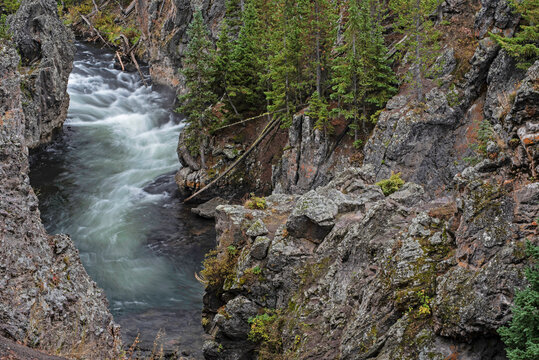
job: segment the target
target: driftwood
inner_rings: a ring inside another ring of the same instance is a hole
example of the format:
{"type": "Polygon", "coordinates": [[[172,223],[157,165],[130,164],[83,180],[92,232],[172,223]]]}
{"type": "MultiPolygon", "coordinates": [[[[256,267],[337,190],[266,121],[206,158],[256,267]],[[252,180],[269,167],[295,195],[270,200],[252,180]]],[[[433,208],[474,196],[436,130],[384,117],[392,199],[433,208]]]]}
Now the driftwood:
{"type": "Polygon", "coordinates": [[[125,71],[125,68],[121,59],[121,57],[118,51],[116,51],[116,56],[118,59],[122,68],[122,71],[125,71]]]}
{"type": "Polygon", "coordinates": [[[130,47],[128,38],[123,34],[120,34],[119,38],[122,39],[125,56],[129,56],[130,57],[138,72],[145,87],[146,86],[147,86],[144,76],[142,72],[134,54],[133,51],[138,44],[140,42],[138,41],[131,47],[130,47]]]}
{"type": "Polygon", "coordinates": [[[135,9],[136,4],[136,0],[133,0],[130,4],[126,9],[121,9],[123,14],[125,17],[129,16],[131,12],[135,9]]]}
{"type": "Polygon", "coordinates": [[[84,21],[90,28],[100,39],[107,47],[111,48],[110,44],[103,38],[99,32],[84,15],[81,14],[80,16],[84,21]]]}
{"type": "Polygon", "coordinates": [[[268,112],[249,118],[236,122],[222,126],[214,130],[213,131],[213,132],[221,130],[227,128],[231,127],[248,122],[254,120],[258,119],[262,117],[267,116],[284,111],[286,109],[282,109],[272,112],[268,112]]]}
{"type": "Polygon", "coordinates": [[[256,147],[273,129],[281,121],[277,118],[270,121],[262,131],[257,139],[253,143],[246,152],[242,154],[239,158],[222,173],[216,178],[209,183],[203,188],[199,190],[184,200],[184,204],[185,203],[204,192],[217,183],[221,179],[231,171],[248,155],[253,151],[256,147]]]}

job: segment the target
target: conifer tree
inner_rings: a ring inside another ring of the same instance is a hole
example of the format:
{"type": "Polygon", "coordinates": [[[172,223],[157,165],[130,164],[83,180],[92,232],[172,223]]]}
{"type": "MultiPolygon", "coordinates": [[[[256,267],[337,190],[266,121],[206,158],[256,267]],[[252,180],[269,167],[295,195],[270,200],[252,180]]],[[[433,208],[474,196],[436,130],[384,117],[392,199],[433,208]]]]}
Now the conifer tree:
{"type": "Polygon", "coordinates": [[[227,92],[230,97],[232,102],[236,104],[240,112],[259,109],[262,105],[264,101],[264,95],[261,80],[261,75],[263,71],[263,55],[264,51],[261,40],[262,38],[262,30],[260,17],[253,0],[245,0],[242,16],[243,24],[240,30],[231,55],[231,80],[227,87],[227,92]]]}
{"type": "Polygon", "coordinates": [[[215,55],[214,67],[215,69],[215,83],[214,88],[217,93],[224,98],[225,102],[235,114],[239,115],[237,109],[229,95],[227,89],[231,86],[233,69],[233,59],[232,54],[236,45],[239,32],[242,26],[241,4],[239,0],[227,0],[225,7],[225,16],[221,27],[215,55]]]}
{"type": "Polygon", "coordinates": [[[308,104],[308,108],[307,115],[311,116],[315,121],[314,128],[322,131],[326,134],[331,134],[334,130],[333,125],[332,125],[327,103],[320,95],[318,91],[315,91],[310,98],[308,104]]]}
{"type": "MultiPolygon", "coordinates": [[[[517,292],[512,310],[513,317],[509,326],[498,329],[498,332],[501,336],[506,346],[507,357],[511,360],[534,360],[539,358],[539,270],[536,264],[530,268],[526,269],[526,277],[529,283],[528,287],[521,291],[517,292]]],[[[527,253],[535,264],[539,259],[539,247],[529,242],[527,244],[527,253]]]]}
{"type": "Polygon", "coordinates": [[[401,48],[406,55],[406,62],[409,66],[409,70],[407,74],[406,81],[411,83],[415,91],[416,98],[419,103],[423,100],[423,82],[428,69],[431,64],[438,56],[440,46],[438,41],[439,33],[435,28],[430,16],[440,4],[441,0],[390,0],[391,7],[397,17],[398,31],[405,35],[405,41],[401,44],[401,48]]]}
{"type": "Polygon", "coordinates": [[[333,92],[331,98],[338,101],[338,106],[333,111],[333,115],[341,115],[350,121],[350,128],[354,130],[355,146],[359,145],[358,129],[360,125],[365,129],[365,123],[370,113],[383,107],[387,101],[396,91],[396,77],[389,64],[381,26],[378,14],[380,10],[376,0],[351,0],[347,9],[348,18],[345,24],[343,36],[343,43],[337,50],[338,54],[333,64],[333,92]]]}
{"type": "Polygon", "coordinates": [[[338,8],[336,2],[329,0],[312,0],[311,5],[312,21],[311,30],[314,43],[310,46],[312,47],[314,71],[316,75],[316,79],[315,86],[320,98],[324,96],[324,84],[329,68],[330,56],[332,48],[335,42],[335,33],[338,17],[338,8]]]}
{"type": "Polygon", "coordinates": [[[539,57],[539,0],[521,0],[523,1],[508,0],[513,9],[522,16],[520,30],[511,38],[506,38],[496,34],[490,34],[498,43],[505,50],[514,58],[518,61],[518,67],[524,69],[532,65],[539,57]]]}
{"type": "Polygon", "coordinates": [[[283,110],[283,121],[285,126],[290,124],[292,116],[298,106],[304,103],[306,99],[312,92],[314,77],[309,69],[310,59],[309,54],[310,36],[309,27],[310,1],[304,0],[295,1],[285,0],[276,0],[274,4],[275,13],[278,14],[270,42],[269,72],[266,78],[272,85],[270,90],[265,93],[270,104],[268,107],[269,111],[283,110]]]}
{"type": "Polygon", "coordinates": [[[208,37],[208,32],[203,20],[201,12],[196,12],[187,32],[189,41],[183,60],[183,68],[180,73],[185,77],[185,81],[186,87],[190,90],[186,94],[179,96],[180,106],[176,111],[185,115],[187,124],[185,130],[187,133],[187,145],[192,155],[200,155],[203,167],[205,163],[204,152],[207,145],[210,128],[215,120],[210,107],[216,102],[217,98],[213,90],[215,69],[213,67],[214,52],[212,43],[208,37]]]}

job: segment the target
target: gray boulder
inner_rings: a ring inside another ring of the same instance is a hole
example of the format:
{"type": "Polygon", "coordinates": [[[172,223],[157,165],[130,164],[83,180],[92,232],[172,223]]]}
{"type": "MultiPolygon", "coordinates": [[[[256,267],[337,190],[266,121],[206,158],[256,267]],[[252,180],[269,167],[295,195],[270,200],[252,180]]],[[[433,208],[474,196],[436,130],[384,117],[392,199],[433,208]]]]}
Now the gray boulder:
{"type": "Polygon", "coordinates": [[[307,239],[315,243],[320,243],[323,239],[331,230],[335,224],[335,218],[338,213],[338,207],[333,200],[322,196],[312,190],[307,193],[298,199],[295,207],[287,221],[286,226],[289,234],[295,237],[307,239]]]}
{"type": "Polygon", "coordinates": [[[201,217],[209,219],[214,219],[216,212],[216,207],[220,205],[226,205],[230,202],[226,200],[219,197],[216,197],[196,207],[191,209],[191,212],[201,217]]]}

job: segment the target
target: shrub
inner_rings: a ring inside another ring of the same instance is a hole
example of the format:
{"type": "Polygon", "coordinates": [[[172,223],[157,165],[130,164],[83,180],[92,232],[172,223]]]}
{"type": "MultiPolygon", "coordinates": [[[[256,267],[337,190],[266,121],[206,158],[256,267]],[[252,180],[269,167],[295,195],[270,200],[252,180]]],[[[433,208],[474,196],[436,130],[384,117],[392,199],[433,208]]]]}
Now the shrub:
{"type": "MultiPolygon", "coordinates": [[[[514,305],[512,309],[513,317],[508,327],[503,327],[497,330],[506,346],[507,357],[511,360],[528,360],[539,359],[539,270],[535,264],[531,267],[526,269],[526,277],[530,285],[523,290],[516,293],[514,305]]],[[[534,263],[539,257],[539,247],[528,242],[527,245],[527,253],[531,258],[534,263]]]]}
{"type": "Polygon", "coordinates": [[[270,310],[266,310],[266,313],[257,316],[248,320],[249,324],[251,325],[251,329],[248,335],[248,339],[253,342],[259,344],[258,353],[258,359],[270,359],[274,360],[282,358],[283,347],[281,335],[283,324],[283,319],[278,311],[270,310]]]}
{"type": "Polygon", "coordinates": [[[244,205],[246,208],[253,209],[257,209],[262,210],[266,209],[267,205],[265,197],[257,197],[253,195],[252,193],[250,199],[247,200],[244,205]]]}
{"type": "Polygon", "coordinates": [[[206,284],[211,287],[222,289],[225,285],[226,282],[234,281],[234,269],[240,252],[233,246],[228,246],[224,252],[220,253],[215,250],[210,251],[206,256],[203,264],[204,268],[201,272],[201,275],[206,284]]]}
{"type": "Polygon", "coordinates": [[[400,189],[405,183],[405,181],[401,179],[400,175],[402,174],[400,172],[396,174],[392,172],[392,173],[389,179],[385,179],[380,181],[375,184],[379,186],[380,186],[385,196],[388,196],[393,193],[400,189]]]}

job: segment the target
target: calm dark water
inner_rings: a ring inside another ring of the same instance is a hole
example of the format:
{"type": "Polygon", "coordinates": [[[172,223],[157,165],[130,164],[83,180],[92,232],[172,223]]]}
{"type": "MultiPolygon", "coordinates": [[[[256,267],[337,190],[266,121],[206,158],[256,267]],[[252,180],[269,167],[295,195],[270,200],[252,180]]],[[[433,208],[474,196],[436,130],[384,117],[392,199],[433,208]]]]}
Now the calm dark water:
{"type": "Polygon", "coordinates": [[[114,318],[122,327],[124,341],[129,343],[140,333],[142,339],[141,348],[151,347],[160,329],[164,333],[159,340],[167,350],[181,349],[195,355],[200,354],[203,332],[200,323],[203,288],[194,277],[194,272],[199,271],[204,254],[214,245],[215,234],[212,222],[194,217],[179,199],[172,175],[180,166],[176,156],[177,139],[182,126],[177,115],[170,110],[175,96],[170,90],[143,87],[137,74],[123,73],[113,68],[113,54],[79,42],[73,70],[67,87],[71,100],[63,135],[54,143],[31,156],[31,182],[38,193],[43,222],[50,233],[67,233],[71,236],[79,250],[82,261],[89,274],[106,292],[114,318]]]}

